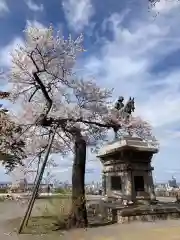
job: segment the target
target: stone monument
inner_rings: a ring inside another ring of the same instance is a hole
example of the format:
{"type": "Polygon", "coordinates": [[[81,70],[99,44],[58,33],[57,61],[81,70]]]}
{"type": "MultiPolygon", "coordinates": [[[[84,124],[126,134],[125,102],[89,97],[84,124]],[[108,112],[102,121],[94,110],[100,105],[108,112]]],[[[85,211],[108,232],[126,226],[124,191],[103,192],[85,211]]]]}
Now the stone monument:
{"type": "Polygon", "coordinates": [[[134,201],[138,199],[142,199],[146,200],[155,199],[153,179],[152,175],[153,167],[151,167],[151,160],[154,154],[158,152],[158,147],[143,140],[140,138],[128,136],[125,136],[120,139],[113,142],[102,148],[98,155],[103,165],[103,189],[106,196],[110,197],[117,193],[123,199],[134,201]]]}
{"type": "MultiPolygon", "coordinates": [[[[155,200],[154,186],[152,174],[153,168],[151,165],[151,161],[154,154],[158,152],[158,148],[157,144],[143,140],[141,138],[128,135],[129,136],[122,136],[118,139],[116,129],[115,134],[115,141],[114,141],[101,149],[98,155],[103,166],[103,180],[102,182],[104,194],[110,197],[116,195],[121,198],[130,201],[135,201],[139,199],[149,200],[151,199],[155,200]]],[[[115,107],[121,113],[129,119],[130,113],[135,110],[134,103],[134,98],[130,98],[125,107],[123,103],[124,98],[120,97],[115,107]]]]}

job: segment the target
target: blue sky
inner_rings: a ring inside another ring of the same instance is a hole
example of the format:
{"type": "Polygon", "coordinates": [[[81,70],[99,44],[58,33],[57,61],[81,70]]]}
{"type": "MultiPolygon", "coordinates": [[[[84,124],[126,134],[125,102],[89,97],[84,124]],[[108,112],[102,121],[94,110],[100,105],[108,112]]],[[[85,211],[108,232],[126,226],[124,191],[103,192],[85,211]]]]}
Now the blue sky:
{"type": "MultiPolygon", "coordinates": [[[[125,97],[134,96],[136,103],[136,114],[141,116],[145,120],[149,121],[153,128],[155,134],[160,143],[160,152],[153,158],[153,164],[155,168],[154,175],[157,181],[165,181],[171,178],[172,173],[180,182],[180,161],[179,157],[180,137],[180,71],[179,67],[180,63],[180,30],[179,25],[180,17],[179,13],[180,9],[180,2],[176,1],[161,0],[152,11],[148,11],[147,1],[141,0],[128,0],[124,1],[112,0],[97,1],[97,0],[26,0],[0,0],[0,30],[1,34],[0,43],[0,66],[4,68],[10,67],[11,61],[9,54],[17,45],[23,43],[23,30],[27,24],[38,26],[48,26],[51,22],[55,28],[62,30],[64,37],[71,33],[75,38],[82,32],[85,38],[84,45],[87,50],[83,58],[79,60],[83,73],[93,75],[102,87],[107,87],[114,88],[114,100],[120,95],[124,95],[125,97]]],[[[94,180],[98,180],[101,170],[100,163],[98,161],[88,161],[87,168],[95,171],[92,173],[87,174],[87,181],[94,180]]],[[[60,164],[61,170],[56,173],[59,179],[63,180],[70,179],[71,171],[71,163],[66,160],[62,160],[60,164]]],[[[8,179],[1,167],[0,177],[3,181],[8,179]]]]}

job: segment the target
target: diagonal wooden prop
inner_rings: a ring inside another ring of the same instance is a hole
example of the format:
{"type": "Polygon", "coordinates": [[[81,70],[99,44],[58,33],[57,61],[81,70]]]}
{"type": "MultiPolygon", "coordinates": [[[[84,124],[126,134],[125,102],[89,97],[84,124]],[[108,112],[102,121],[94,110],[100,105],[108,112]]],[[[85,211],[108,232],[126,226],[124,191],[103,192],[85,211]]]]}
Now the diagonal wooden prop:
{"type": "Polygon", "coordinates": [[[35,178],[35,185],[31,198],[29,202],[28,207],[25,213],[24,218],[23,218],[18,231],[19,234],[23,232],[22,231],[25,225],[27,226],[32,210],[35,202],[35,200],[37,196],[40,184],[41,183],[44,172],[48,159],[52,145],[56,132],[57,128],[57,126],[52,132],[50,137],[47,149],[41,169],[37,178],[37,181],[35,178]]]}

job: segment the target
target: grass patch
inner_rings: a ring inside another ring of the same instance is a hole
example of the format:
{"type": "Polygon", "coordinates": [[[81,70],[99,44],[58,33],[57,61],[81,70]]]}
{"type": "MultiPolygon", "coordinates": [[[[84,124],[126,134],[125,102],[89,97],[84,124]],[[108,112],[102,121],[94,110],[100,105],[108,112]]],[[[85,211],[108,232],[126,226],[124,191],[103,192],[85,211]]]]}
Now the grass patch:
{"type": "Polygon", "coordinates": [[[63,199],[67,199],[71,198],[71,194],[65,193],[66,194],[59,193],[57,193],[53,195],[46,195],[48,196],[45,195],[41,196],[43,195],[38,196],[38,199],[60,199],[58,198],[63,199]]]}
{"type": "MultiPolygon", "coordinates": [[[[22,233],[25,234],[46,234],[51,233],[56,230],[55,224],[57,220],[57,219],[52,216],[38,216],[34,217],[31,217],[29,220],[28,225],[24,228],[22,233]]],[[[22,220],[21,218],[15,218],[17,219],[9,220],[8,222],[8,226],[16,231],[18,231],[18,229],[22,220]]]]}
{"type": "Polygon", "coordinates": [[[37,207],[40,213],[44,216],[51,216],[55,217],[59,219],[62,219],[70,213],[72,204],[71,206],[72,200],[71,202],[71,197],[67,197],[65,198],[56,199],[51,198],[47,200],[46,204],[43,206],[39,205],[41,206],[37,207]]]}
{"type": "MultiPolygon", "coordinates": [[[[51,232],[56,232],[60,235],[64,230],[68,230],[72,226],[69,226],[69,222],[70,218],[69,218],[71,211],[72,204],[71,196],[70,196],[65,199],[66,198],[53,198],[41,200],[39,199],[36,200],[35,205],[33,209],[32,215],[28,223],[27,227],[24,228],[23,233],[28,234],[47,234],[51,232]],[[57,230],[59,231],[54,231],[57,230]]],[[[97,209],[97,213],[95,215],[90,213],[90,208],[88,211],[89,227],[96,227],[105,225],[109,224],[109,220],[105,219],[103,216],[99,216],[98,214],[99,212],[103,213],[103,208],[101,209],[97,209]]],[[[12,229],[18,229],[22,220],[22,218],[15,218],[17,219],[13,219],[8,222],[8,226],[12,229]]]]}
{"type": "Polygon", "coordinates": [[[4,197],[0,197],[0,202],[4,202],[5,201],[4,197]]]}
{"type": "MultiPolygon", "coordinates": [[[[36,200],[32,215],[29,220],[28,225],[23,229],[23,233],[26,234],[47,234],[53,231],[57,230],[57,227],[64,230],[65,229],[66,221],[71,209],[71,198],[69,197],[65,199],[63,199],[59,198],[42,200],[36,200]]],[[[18,230],[19,227],[22,220],[22,218],[17,218],[15,219],[9,220],[7,224],[12,229],[18,230]]]]}

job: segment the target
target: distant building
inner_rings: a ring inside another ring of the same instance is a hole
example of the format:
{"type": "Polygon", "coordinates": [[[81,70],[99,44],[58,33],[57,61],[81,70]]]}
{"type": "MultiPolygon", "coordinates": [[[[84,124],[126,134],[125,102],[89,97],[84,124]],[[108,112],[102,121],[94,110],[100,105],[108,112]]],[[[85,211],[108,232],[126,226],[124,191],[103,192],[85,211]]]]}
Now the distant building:
{"type": "Polygon", "coordinates": [[[11,185],[11,182],[0,182],[0,187],[1,189],[4,188],[2,189],[7,188],[11,185]]]}
{"type": "Polygon", "coordinates": [[[168,182],[168,186],[174,188],[178,188],[178,186],[175,178],[172,176],[172,180],[169,180],[168,182]]]}
{"type": "MultiPolygon", "coordinates": [[[[41,183],[39,187],[39,192],[47,192],[48,186],[52,189],[53,188],[53,184],[49,184],[41,183]]],[[[34,185],[35,187],[34,183],[27,183],[26,188],[25,190],[28,191],[33,191],[34,185]]]]}

